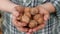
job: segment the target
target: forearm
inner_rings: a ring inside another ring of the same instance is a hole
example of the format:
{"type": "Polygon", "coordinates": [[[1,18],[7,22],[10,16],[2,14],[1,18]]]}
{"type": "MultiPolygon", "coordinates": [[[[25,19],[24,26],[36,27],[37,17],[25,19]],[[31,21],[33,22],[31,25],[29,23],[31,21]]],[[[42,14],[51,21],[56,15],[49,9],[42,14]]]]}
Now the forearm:
{"type": "Polygon", "coordinates": [[[54,13],[55,12],[55,8],[52,3],[46,3],[40,6],[44,8],[47,10],[51,13],[54,13]]]}
{"type": "Polygon", "coordinates": [[[7,12],[11,12],[14,7],[17,6],[17,5],[13,3],[8,0],[0,0],[0,10],[7,11],[7,12]]]}

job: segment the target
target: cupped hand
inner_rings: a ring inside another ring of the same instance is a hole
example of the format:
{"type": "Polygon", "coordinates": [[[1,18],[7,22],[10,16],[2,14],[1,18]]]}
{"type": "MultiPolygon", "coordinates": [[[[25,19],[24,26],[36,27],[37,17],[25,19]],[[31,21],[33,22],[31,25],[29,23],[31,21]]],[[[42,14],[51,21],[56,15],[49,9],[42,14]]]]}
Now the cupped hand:
{"type": "Polygon", "coordinates": [[[18,31],[27,32],[28,30],[28,28],[24,28],[23,26],[26,26],[26,23],[19,22],[17,19],[18,19],[18,15],[19,17],[22,13],[24,9],[24,7],[22,6],[18,6],[14,7],[15,8],[11,11],[13,11],[12,14],[12,22],[17,29],[18,31]]]}
{"type": "Polygon", "coordinates": [[[12,14],[13,14],[13,18],[11,19],[13,19],[13,23],[18,30],[24,32],[26,32],[26,34],[32,34],[32,33],[44,28],[46,24],[46,22],[49,18],[49,12],[44,8],[40,6],[35,7],[39,12],[40,14],[44,15],[44,23],[43,23],[36,27],[32,29],[25,28],[22,26],[26,26],[26,23],[22,23],[18,21],[17,22],[18,15],[19,17],[24,10],[24,7],[21,6],[20,8],[20,6],[18,7],[16,8],[15,6],[15,8],[19,10],[15,10],[12,14]]]}
{"type": "Polygon", "coordinates": [[[34,8],[37,8],[40,14],[44,16],[44,22],[38,26],[32,29],[29,29],[29,32],[26,34],[32,34],[32,33],[42,29],[45,27],[47,21],[48,21],[50,14],[48,11],[48,9],[47,11],[44,7],[38,6],[34,8]]]}
{"type": "Polygon", "coordinates": [[[48,10],[47,11],[44,7],[38,6],[37,7],[37,8],[40,14],[44,16],[44,23],[39,25],[39,26],[33,29],[33,31],[38,31],[36,30],[43,29],[45,27],[46,23],[48,20],[50,15],[48,14],[50,14],[48,10]]]}

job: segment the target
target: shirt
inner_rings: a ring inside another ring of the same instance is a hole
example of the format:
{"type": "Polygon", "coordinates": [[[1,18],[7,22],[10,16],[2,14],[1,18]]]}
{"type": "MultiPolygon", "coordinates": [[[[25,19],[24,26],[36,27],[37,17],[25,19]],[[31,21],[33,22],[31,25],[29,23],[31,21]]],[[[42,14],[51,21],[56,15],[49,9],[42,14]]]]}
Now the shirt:
{"type": "MultiPolygon", "coordinates": [[[[36,32],[33,33],[36,34],[60,34],[60,0],[9,0],[16,4],[25,6],[29,7],[33,7],[39,5],[40,5],[46,2],[51,2],[54,6],[56,9],[56,13],[54,13],[50,14],[50,18],[47,23],[44,29],[36,31],[36,32]]],[[[4,19],[2,27],[3,30],[3,34],[25,34],[25,32],[21,32],[17,30],[15,26],[13,25],[12,20],[12,15],[6,12],[4,12],[4,18],[3,16],[4,19]]]]}

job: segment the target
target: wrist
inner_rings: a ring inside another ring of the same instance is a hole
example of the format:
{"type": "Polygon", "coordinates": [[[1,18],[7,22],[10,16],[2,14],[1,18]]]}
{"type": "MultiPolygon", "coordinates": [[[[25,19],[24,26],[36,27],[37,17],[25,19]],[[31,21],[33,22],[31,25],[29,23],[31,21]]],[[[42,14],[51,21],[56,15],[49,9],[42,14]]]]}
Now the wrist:
{"type": "Polygon", "coordinates": [[[46,3],[40,6],[42,7],[48,11],[50,12],[48,13],[54,13],[55,11],[55,7],[50,3],[46,3]]]}
{"type": "Polygon", "coordinates": [[[19,5],[11,5],[9,9],[10,10],[6,10],[9,11],[11,13],[17,10],[14,8],[19,5]]]}
{"type": "Polygon", "coordinates": [[[11,13],[14,9],[15,5],[16,6],[18,5],[11,2],[12,1],[5,0],[1,0],[0,3],[0,10],[11,13]]]}
{"type": "Polygon", "coordinates": [[[7,12],[8,10],[11,14],[13,11],[16,11],[14,7],[18,6],[20,6],[11,2],[9,2],[8,8],[7,12]]]}

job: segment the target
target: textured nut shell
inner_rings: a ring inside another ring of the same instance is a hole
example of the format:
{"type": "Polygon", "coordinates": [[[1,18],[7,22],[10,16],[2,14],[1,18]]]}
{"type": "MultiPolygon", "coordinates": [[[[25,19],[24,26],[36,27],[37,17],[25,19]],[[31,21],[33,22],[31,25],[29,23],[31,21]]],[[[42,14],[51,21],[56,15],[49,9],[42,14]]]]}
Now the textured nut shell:
{"type": "Polygon", "coordinates": [[[36,21],[40,24],[44,22],[44,19],[41,17],[36,21]]]}
{"type": "Polygon", "coordinates": [[[24,15],[29,16],[27,17],[31,18],[31,14],[27,12],[28,13],[24,13],[24,15]]]}
{"type": "Polygon", "coordinates": [[[31,8],[31,12],[30,10],[31,15],[36,15],[38,13],[38,9],[34,8],[31,8]]]}
{"type": "Polygon", "coordinates": [[[33,18],[34,20],[38,20],[39,18],[43,18],[41,14],[36,14],[33,18]]]}
{"type": "Polygon", "coordinates": [[[27,23],[29,23],[30,20],[28,16],[24,15],[23,14],[22,19],[21,21],[27,23]]]}
{"type": "Polygon", "coordinates": [[[29,24],[29,27],[32,28],[36,27],[37,26],[37,22],[35,20],[31,20],[29,24]]]}
{"type": "Polygon", "coordinates": [[[30,7],[26,7],[24,11],[24,15],[28,16],[30,18],[31,17],[30,10],[31,8],[30,7]]]}
{"type": "Polygon", "coordinates": [[[24,13],[30,12],[31,8],[29,7],[27,7],[24,9],[24,13]]]}
{"type": "Polygon", "coordinates": [[[41,17],[40,14],[36,14],[33,18],[35,20],[37,20],[41,17]]]}

